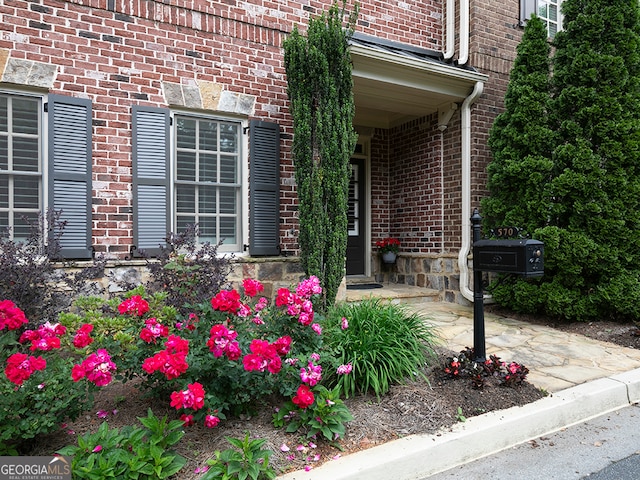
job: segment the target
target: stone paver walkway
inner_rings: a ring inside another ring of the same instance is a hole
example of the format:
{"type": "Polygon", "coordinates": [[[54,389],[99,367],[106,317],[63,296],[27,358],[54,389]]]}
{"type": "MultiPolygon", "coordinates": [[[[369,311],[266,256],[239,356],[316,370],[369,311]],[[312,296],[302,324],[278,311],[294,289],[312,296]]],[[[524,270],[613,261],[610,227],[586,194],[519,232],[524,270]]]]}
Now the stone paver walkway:
{"type": "MultiPolygon", "coordinates": [[[[563,332],[549,327],[534,325],[510,318],[485,313],[486,356],[493,354],[508,362],[515,361],[528,367],[530,371],[528,378],[529,382],[552,393],[593,380],[640,368],[640,350],[619,346],[611,343],[599,341],[576,334],[563,332]]],[[[432,302],[428,303],[411,304],[410,308],[422,314],[437,328],[438,334],[444,342],[444,346],[456,352],[473,346],[473,308],[449,303],[432,302]]]]}

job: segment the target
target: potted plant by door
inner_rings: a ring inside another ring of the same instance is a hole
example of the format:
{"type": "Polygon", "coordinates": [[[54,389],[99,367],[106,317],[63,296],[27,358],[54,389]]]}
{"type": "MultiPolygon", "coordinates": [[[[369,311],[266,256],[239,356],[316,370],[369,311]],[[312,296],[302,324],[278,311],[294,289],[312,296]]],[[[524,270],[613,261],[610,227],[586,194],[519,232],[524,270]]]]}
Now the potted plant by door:
{"type": "Polygon", "coordinates": [[[381,254],[383,263],[390,264],[395,264],[400,245],[400,240],[396,238],[391,237],[387,237],[382,240],[377,241],[376,244],[381,254]]]}

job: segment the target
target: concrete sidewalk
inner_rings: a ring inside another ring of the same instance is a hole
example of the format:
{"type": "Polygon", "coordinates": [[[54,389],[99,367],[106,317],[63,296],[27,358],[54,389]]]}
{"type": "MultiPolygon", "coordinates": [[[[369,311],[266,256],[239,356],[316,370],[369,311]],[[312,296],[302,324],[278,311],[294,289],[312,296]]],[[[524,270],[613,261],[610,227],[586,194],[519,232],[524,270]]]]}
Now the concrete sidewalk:
{"type": "MultiPolygon", "coordinates": [[[[494,354],[506,361],[515,361],[529,367],[528,381],[551,394],[547,397],[527,405],[489,413],[470,418],[464,423],[457,424],[449,431],[433,435],[412,435],[326,463],[308,472],[298,471],[277,478],[284,480],[417,480],[482,457],[640,401],[640,350],[631,349],[538,325],[485,313],[486,355],[494,354]]],[[[410,308],[422,314],[436,327],[445,347],[457,352],[473,345],[473,308],[448,303],[424,302],[408,304],[410,308]]],[[[385,296],[380,290],[375,296],[385,296]]]]}

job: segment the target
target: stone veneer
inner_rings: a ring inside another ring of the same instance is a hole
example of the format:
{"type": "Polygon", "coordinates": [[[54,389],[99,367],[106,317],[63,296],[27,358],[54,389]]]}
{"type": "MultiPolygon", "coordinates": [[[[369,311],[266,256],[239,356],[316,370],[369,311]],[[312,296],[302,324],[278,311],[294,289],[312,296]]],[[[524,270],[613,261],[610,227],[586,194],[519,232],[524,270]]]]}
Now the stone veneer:
{"type": "MultiPolygon", "coordinates": [[[[403,254],[399,255],[395,265],[389,266],[382,263],[377,254],[374,259],[374,281],[385,283],[401,284],[435,290],[441,292],[437,300],[463,304],[467,303],[460,293],[459,282],[460,278],[457,257],[452,254],[403,254]]],[[[233,269],[228,279],[234,288],[238,288],[245,277],[259,280],[265,287],[264,296],[273,299],[278,289],[295,285],[305,277],[298,257],[268,257],[262,258],[238,257],[233,259],[233,269]]],[[[97,294],[112,293],[121,291],[114,279],[127,278],[128,283],[139,284],[148,279],[148,273],[145,267],[146,262],[142,260],[116,261],[108,261],[103,277],[94,279],[92,291],[97,294]]],[[[338,291],[337,300],[346,300],[346,278],[338,291]]],[[[76,267],[90,266],[90,262],[77,262],[76,267]]]]}
{"type": "MultiPolygon", "coordinates": [[[[265,287],[264,295],[268,298],[275,298],[276,291],[280,288],[295,285],[306,276],[300,266],[299,258],[293,257],[284,257],[262,258],[236,257],[232,260],[233,268],[228,280],[232,287],[238,288],[244,278],[252,278],[260,281],[265,287]]],[[[93,294],[102,295],[108,293],[115,293],[122,290],[118,285],[118,280],[126,279],[128,284],[140,284],[148,280],[148,273],[145,260],[134,260],[122,261],[114,260],[108,262],[103,276],[89,281],[92,285],[87,291],[93,294]]],[[[73,268],[79,268],[91,266],[91,262],[76,262],[73,268]]],[[[346,299],[346,292],[342,287],[339,298],[346,299]]]]}
{"type": "Polygon", "coordinates": [[[444,301],[463,304],[467,303],[460,293],[460,274],[457,255],[452,253],[434,254],[422,254],[400,253],[394,266],[382,263],[379,254],[374,260],[374,277],[376,281],[384,283],[402,284],[436,290],[440,292],[439,300],[444,301]]]}

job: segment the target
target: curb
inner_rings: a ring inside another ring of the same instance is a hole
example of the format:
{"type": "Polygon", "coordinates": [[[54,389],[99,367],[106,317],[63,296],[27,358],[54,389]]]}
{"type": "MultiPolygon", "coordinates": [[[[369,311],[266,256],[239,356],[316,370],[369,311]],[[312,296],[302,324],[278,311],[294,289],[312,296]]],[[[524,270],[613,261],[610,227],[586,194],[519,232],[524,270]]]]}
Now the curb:
{"type": "Polygon", "coordinates": [[[516,445],[619,409],[640,401],[640,368],[628,372],[597,380],[564,390],[526,405],[487,413],[469,418],[466,422],[455,424],[450,431],[441,434],[413,435],[396,440],[328,462],[308,472],[297,471],[276,477],[280,480],[411,480],[420,479],[498,452],[516,445]]]}

